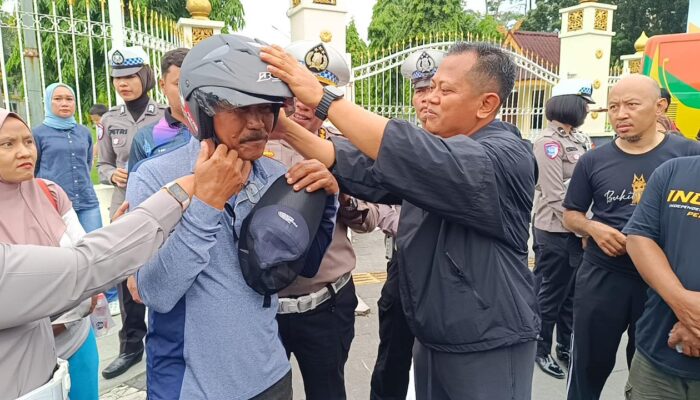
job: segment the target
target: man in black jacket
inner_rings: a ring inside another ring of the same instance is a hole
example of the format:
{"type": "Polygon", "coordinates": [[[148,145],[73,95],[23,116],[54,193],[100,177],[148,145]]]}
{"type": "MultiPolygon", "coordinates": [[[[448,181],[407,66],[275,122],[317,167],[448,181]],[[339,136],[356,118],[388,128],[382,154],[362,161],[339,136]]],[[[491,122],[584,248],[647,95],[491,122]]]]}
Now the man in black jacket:
{"type": "MultiPolygon", "coordinates": [[[[501,49],[485,44],[458,43],[448,52],[432,81],[426,128],[430,133],[403,121],[390,121],[367,111],[342,98],[342,93],[320,86],[313,76],[279,47],[263,48],[261,55],[273,75],[286,82],[300,101],[317,106],[317,116],[330,119],[348,140],[319,141],[298,125],[282,117],[280,126],[285,129],[285,140],[308,158],[316,158],[331,168],[343,190],[367,201],[402,205],[397,242],[402,304],[410,327],[417,339],[414,349],[417,399],[530,399],[535,345],[540,322],[533,287],[533,276],[527,267],[527,238],[535,181],[535,161],[530,145],[521,139],[516,128],[495,119],[502,103],[512,90],[516,66],[501,49]]],[[[303,186],[305,179],[299,178],[305,167],[300,165],[287,172],[290,183],[303,186]]]]}

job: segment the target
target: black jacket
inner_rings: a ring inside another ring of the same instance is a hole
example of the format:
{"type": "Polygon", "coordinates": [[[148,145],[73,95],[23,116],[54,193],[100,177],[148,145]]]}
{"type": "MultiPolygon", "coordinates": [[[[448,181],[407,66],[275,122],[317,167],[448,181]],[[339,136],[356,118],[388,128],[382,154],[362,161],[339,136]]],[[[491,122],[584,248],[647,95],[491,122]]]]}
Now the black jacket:
{"type": "Polygon", "coordinates": [[[340,184],[342,192],[373,202],[402,205],[397,241],[401,297],[410,328],[423,345],[438,351],[453,352],[476,352],[536,340],[540,323],[533,286],[533,276],[527,265],[527,239],[534,192],[536,163],[529,143],[522,140],[516,127],[496,120],[469,137],[462,134],[445,140],[403,121],[391,121],[386,128],[377,160],[366,157],[347,140],[335,138],[336,160],[333,172],[340,184]]]}

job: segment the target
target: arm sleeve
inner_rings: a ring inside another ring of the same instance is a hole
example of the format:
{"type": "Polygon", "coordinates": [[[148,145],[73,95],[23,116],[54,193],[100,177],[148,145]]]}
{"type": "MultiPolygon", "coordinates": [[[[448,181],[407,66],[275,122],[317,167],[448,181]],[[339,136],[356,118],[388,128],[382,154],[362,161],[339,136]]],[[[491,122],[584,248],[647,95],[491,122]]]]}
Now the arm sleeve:
{"type": "Polygon", "coordinates": [[[66,233],[72,244],[76,243],[85,236],[85,232],[74,209],[70,208],[62,217],[66,225],[66,233]]]}
{"type": "Polygon", "coordinates": [[[396,239],[398,228],[400,211],[399,206],[393,206],[395,207],[380,204],[378,207],[378,217],[377,226],[387,235],[396,239]]]}
{"type": "Polygon", "coordinates": [[[169,312],[184,295],[191,286],[201,271],[210,263],[210,249],[216,244],[216,235],[221,227],[221,211],[211,207],[194,196],[192,202],[183,216],[182,221],[157,254],[145,264],[138,272],[136,276],[138,289],[144,304],[156,311],[162,313],[169,312]]]}
{"type": "Polygon", "coordinates": [[[174,198],[162,190],[146,201],[138,208],[108,226],[89,233],[73,247],[67,248],[0,244],[0,300],[3,310],[0,314],[0,329],[10,328],[53,315],[74,307],[84,299],[106,290],[133,273],[156,252],[181,216],[181,206],[174,198]]]}
{"type": "Polygon", "coordinates": [[[563,204],[565,209],[587,213],[593,200],[593,191],[590,182],[588,170],[588,155],[593,153],[588,152],[584,155],[575,166],[563,204]]]}
{"type": "Polygon", "coordinates": [[[545,151],[545,146],[551,143],[558,143],[553,141],[544,140],[535,143],[533,150],[537,163],[539,174],[539,186],[547,206],[554,210],[560,220],[563,218],[564,207],[563,206],[563,199],[566,193],[566,188],[563,181],[563,152],[560,144],[558,144],[560,150],[555,158],[550,158],[545,151]]]}
{"type": "Polygon", "coordinates": [[[134,168],[139,162],[147,157],[143,148],[143,139],[144,133],[140,129],[133,139],[129,157],[128,168],[129,173],[133,172],[134,168]]]}
{"type": "Polygon", "coordinates": [[[35,171],[34,176],[36,177],[40,177],[41,171],[41,166],[42,140],[40,135],[33,131],[33,133],[35,144],[37,151],[37,158],[35,164],[35,171]]]}
{"type": "Polygon", "coordinates": [[[378,205],[361,200],[357,200],[357,207],[353,209],[347,209],[341,205],[338,212],[341,222],[357,233],[365,233],[372,232],[377,227],[378,217],[378,205]]]}
{"type": "Polygon", "coordinates": [[[336,163],[332,171],[339,184],[342,193],[345,193],[359,199],[374,203],[387,204],[401,204],[402,199],[378,185],[378,183],[368,181],[371,177],[368,173],[369,168],[374,164],[374,160],[364,155],[353,145],[347,139],[336,137],[330,139],[334,145],[336,153],[336,163]]]}
{"type": "MultiPolygon", "coordinates": [[[[369,185],[379,187],[427,211],[441,216],[446,219],[497,237],[505,237],[501,213],[494,167],[488,153],[491,149],[464,135],[459,135],[446,140],[433,135],[404,121],[391,120],[386,127],[377,160],[367,171],[355,171],[355,178],[365,179],[369,185]]],[[[345,171],[357,169],[345,164],[343,157],[337,157],[337,169],[345,171]]]]}
{"type": "Polygon", "coordinates": [[[667,162],[655,170],[652,174],[646,187],[640,203],[636,206],[632,216],[623,230],[623,233],[629,235],[636,235],[646,237],[659,243],[660,239],[660,225],[662,206],[664,204],[666,187],[673,171],[673,164],[667,162]]]}
{"type": "Polygon", "coordinates": [[[319,228],[315,237],[307,254],[303,269],[300,273],[301,276],[309,278],[315,276],[319,269],[326,251],[331,243],[335,227],[336,215],[338,208],[337,196],[328,196],[326,204],[319,228]]]}
{"type": "Polygon", "coordinates": [[[94,144],[91,132],[87,127],[81,127],[85,130],[84,131],[87,136],[88,143],[87,156],[87,164],[88,170],[91,170],[93,166],[93,161],[94,150],[93,152],[94,144]]]}
{"type": "MultiPolygon", "coordinates": [[[[114,151],[108,132],[108,127],[105,123],[105,119],[103,117],[101,125],[97,128],[102,130],[101,136],[99,139],[99,154],[97,166],[98,166],[98,172],[101,184],[114,185],[111,181],[111,177],[116,169],[116,154],[114,151]]],[[[108,124],[109,119],[107,119],[108,124]]]]}

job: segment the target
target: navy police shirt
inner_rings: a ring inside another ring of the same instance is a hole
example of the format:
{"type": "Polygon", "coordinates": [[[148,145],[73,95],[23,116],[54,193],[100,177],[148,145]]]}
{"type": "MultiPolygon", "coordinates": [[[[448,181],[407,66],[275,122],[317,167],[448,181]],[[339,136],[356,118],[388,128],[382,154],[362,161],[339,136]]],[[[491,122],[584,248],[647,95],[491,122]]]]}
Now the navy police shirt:
{"type": "MultiPolygon", "coordinates": [[[[656,170],[649,181],[643,198],[623,232],[626,234],[643,236],[653,240],[661,247],[669,261],[673,271],[685,288],[692,291],[700,291],[700,265],[697,261],[697,239],[700,235],[700,165],[700,156],[674,159],[665,163],[656,170]]],[[[692,358],[678,353],[667,345],[668,334],[678,320],[668,305],[653,289],[649,289],[648,296],[642,317],[637,321],[636,346],[656,367],[669,374],[692,380],[700,380],[700,358],[692,358]]]]}
{"type": "MultiPolygon", "coordinates": [[[[623,151],[613,141],[584,154],[575,167],[563,205],[567,209],[585,213],[590,209],[593,214],[592,219],[621,231],[642,199],[650,176],[658,166],[668,160],[679,157],[694,155],[700,155],[700,143],[677,136],[668,134],[658,146],[644,154],[630,154],[623,151]]],[[[639,277],[629,256],[609,257],[597,245],[594,240],[589,240],[584,256],[585,260],[598,266],[639,277]]]]}

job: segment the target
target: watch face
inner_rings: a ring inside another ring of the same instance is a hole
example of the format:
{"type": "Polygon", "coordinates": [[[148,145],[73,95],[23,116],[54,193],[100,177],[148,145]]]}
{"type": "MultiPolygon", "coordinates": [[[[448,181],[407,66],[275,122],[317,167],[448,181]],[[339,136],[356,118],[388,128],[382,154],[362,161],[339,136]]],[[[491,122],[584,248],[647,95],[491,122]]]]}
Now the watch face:
{"type": "Polygon", "coordinates": [[[345,93],[344,89],[339,88],[334,86],[326,86],[324,89],[331,94],[337,98],[338,97],[343,97],[345,93]]]}
{"type": "Polygon", "coordinates": [[[188,200],[189,200],[189,196],[179,184],[173,184],[175,185],[171,185],[168,189],[173,195],[176,199],[182,203],[183,203],[188,200]]]}

